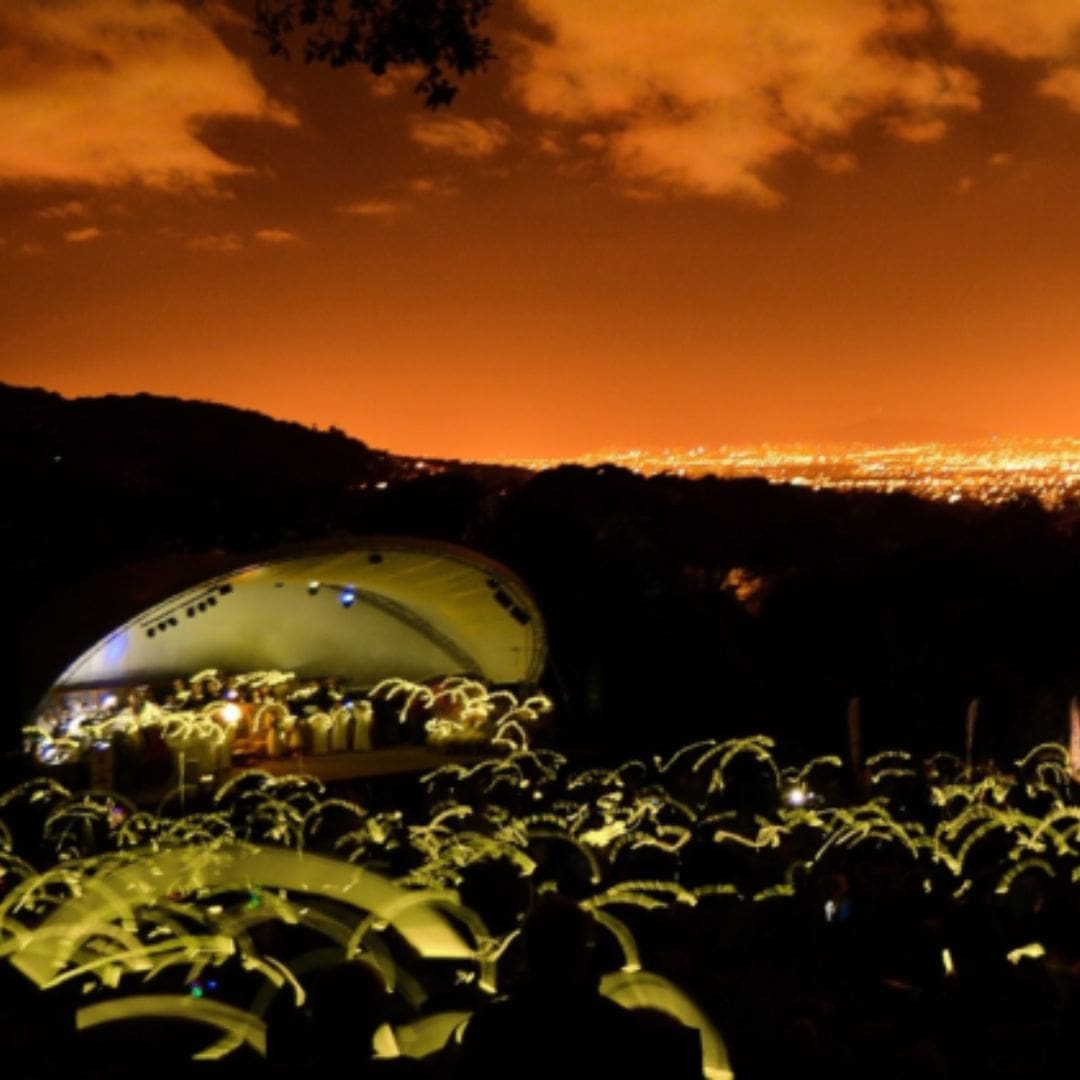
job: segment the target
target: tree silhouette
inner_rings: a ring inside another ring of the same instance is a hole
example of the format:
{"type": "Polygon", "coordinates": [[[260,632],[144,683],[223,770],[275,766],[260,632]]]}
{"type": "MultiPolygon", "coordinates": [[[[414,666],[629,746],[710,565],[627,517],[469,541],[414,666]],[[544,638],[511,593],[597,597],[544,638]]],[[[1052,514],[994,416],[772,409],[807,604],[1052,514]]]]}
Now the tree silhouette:
{"type": "Polygon", "coordinates": [[[424,70],[414,90],[424,96],[427,107],[450,104],[458,89],[450,79],[483,70],[494,55],[489,38],[479,32],[492,0],[257,0],[255,33],[267,42],[272,55],[290,56],[289,42],[302,40],[304,62],[323,62],[336,68],[359,63],[379,77],[392,68],[415,66],[424,70]]]}

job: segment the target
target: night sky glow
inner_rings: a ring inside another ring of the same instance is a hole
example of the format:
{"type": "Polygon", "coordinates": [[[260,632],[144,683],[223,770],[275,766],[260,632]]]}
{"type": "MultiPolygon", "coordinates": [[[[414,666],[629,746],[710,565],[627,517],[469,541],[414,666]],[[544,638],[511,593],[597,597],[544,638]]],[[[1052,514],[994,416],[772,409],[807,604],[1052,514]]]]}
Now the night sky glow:
{"type": "Polygon", "coordinates": [[[377,80],[357,69],[332,71],[270,57],[251,31],[254,5],[240,0],[23,0],[0,11],[0,380],[78,395],[147,392],[220,401],[346,432],[396,452],[472,458],[570,456],[605,447],[695,446],[764,439],[815,439],[875,416],[918,423],[938,434],[1077,434],[1080,252],[1080,7],[1068,0],[804,0],[789,6],[750,0],[496,0],[488,29],[500,59],[465,84],[450,109],[424,110],[408,73],[377,80]]]}

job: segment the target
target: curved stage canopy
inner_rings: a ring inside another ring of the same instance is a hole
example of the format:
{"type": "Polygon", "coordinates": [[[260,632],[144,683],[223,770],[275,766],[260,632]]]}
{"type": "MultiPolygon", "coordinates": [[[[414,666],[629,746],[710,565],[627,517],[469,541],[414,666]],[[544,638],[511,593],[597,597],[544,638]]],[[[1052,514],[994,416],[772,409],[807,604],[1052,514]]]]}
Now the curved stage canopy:
{"type": "Polygon", "coordinates": [[[134,617],[85,652],[61,674],[47,697],[87,688],[162,682],[209,668],[240,672],[274,669],[291,671],[302,677],[339,676],[352,687],[370,687],[385,677],[400,676],[417,681],[440,675],[467,674],[500,685],[536,683],[544,665],[546,643],[540,612],[525,586],[508,569],[476,553],[434,541],[386,537],[355,538],[348,547],[268,561],[218,576],[177,594],[134,617]]]}

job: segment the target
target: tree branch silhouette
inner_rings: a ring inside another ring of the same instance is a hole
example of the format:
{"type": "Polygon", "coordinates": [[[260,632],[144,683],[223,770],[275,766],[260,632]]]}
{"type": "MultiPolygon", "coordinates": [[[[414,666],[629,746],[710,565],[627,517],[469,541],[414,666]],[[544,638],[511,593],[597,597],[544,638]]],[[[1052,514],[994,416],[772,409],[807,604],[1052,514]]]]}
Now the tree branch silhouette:
{"type": "Polygon", "coordinates": [[[416,66],[424,71],[414,90],[424,96],[424,104],[432,109],[449,104],[457,93],[457,79],[485,69],[487,62],[495,58],[490,39],[480,32],[492,0],[256,0],[255,34],[266,41],[271,55],[291,57],[290,46],[301,42],[305,63],[326,63],[335,68],[358,63],[379,77],[393,68],[416,66]]]}

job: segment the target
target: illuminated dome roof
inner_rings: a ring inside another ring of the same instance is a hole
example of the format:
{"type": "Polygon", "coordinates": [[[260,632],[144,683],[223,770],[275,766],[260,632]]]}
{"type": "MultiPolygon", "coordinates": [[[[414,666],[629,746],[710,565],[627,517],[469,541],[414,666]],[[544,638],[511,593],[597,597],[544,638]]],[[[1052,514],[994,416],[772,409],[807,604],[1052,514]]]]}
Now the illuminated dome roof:
{"type": "Polygon", "coordinates": [[[506,568],[474,552],[435,541],[376,537],[355,539],[347,548],[315,551],[253,565],[207,580],[143,611],[90,648],[61,674],[49,696],[81,688],[161,682],[211,667],[234,673],[272,669],[294,671],[299,677],[341,676],[349,686],[368,687],[389,675],[418,680],[445,674],[469,674],[493,684],[529,684],[538,681],[545,660],[545,636],[539,610],[523,583],[506,568]]]}

